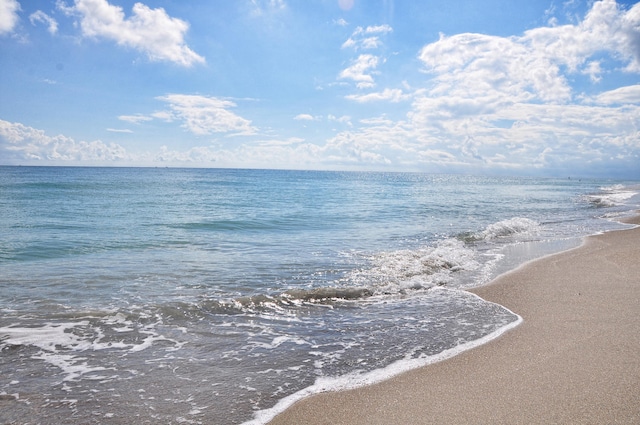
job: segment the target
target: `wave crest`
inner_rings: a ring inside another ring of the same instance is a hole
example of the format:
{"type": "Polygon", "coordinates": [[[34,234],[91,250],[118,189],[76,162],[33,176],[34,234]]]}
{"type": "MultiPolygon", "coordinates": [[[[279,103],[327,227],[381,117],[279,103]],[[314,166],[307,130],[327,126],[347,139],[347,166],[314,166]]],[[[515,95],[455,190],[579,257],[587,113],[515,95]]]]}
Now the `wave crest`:
{"type": "Polygon", "coordinates": [[[377,254],[371,257],[372,267],[364,269],[355,270],[349,277],[353,282],[370,287],[375,295],[403,294],[408,290],[428,289],[435,286],[445,285],[453,279],[452,274],[460,271],[477,269],[480,265],[475,259],[475,252],[456,239],[447,239],[440,242],[434,247],[425,247],[413,250],[399,250],[377,254]]]}
{"type": "Polygon", "coordinates": [[[489,225],[482,231],[475,233],[465,233],[460,235],[459,238],[466,242],[488,241],[496,239],[511,237],[518,235],[535,235],[539,233],[540,229],[540,224],[533,220],[521,217],[515,217],[513,218],[497,222],[489,225]]]}

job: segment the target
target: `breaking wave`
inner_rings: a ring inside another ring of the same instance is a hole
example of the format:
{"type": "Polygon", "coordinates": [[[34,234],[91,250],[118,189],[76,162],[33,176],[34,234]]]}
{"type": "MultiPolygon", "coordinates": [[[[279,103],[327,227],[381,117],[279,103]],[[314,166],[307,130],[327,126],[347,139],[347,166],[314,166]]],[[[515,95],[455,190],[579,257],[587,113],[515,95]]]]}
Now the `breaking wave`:
{"type": "Polygon", "coordinates": [[[639,192],[632,190],[622,185],[612,185],[614,186],[603,187],[601,188],[602,192],[597,194],[584,195],[585,200],[595,207],[598,208],[604,208],[624,205],[628,200],[639,192]]]}
{"type": "Polygon", "coordinates": [[[521,217],[516,217],[501,221],[491,224],[481,231],[473,233],[464,233],[458,236],[463,241],[471,243],[481,241],[490,241],[512,237],[533,236],[537,235],[540,231],[540,224],[533,220],[521,217]]]}

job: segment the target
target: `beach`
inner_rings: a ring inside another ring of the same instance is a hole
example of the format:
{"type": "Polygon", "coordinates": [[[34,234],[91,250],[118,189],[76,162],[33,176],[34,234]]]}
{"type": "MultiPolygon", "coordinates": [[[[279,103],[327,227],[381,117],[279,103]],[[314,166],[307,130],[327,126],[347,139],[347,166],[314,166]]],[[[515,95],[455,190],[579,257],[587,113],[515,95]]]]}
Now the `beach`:
{"type": "MultiPolygon", "coordinates": [[[[525,424],[533,423],[580,424],[635,424],[640,423],[640,299],[640,227],[588,237],[581,247],[528,263],[488,284],[470,291],[487,300],[502,305],[524,318],[521,324],[495,340],[447,360],[405,373],[383,382],[354,390],[319,394],[300,401],[272,420],[271,424],[525,424]]],[[[640,219],[634,218],[626,222],[640,225],[640,219]]]]}

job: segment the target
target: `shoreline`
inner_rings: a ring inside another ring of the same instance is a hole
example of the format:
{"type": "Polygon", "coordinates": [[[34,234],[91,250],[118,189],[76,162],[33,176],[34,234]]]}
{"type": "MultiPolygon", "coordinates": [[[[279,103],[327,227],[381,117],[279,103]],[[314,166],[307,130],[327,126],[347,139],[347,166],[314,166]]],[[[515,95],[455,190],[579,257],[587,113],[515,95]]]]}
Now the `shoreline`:
{"type": "MultiPolygon", "coordinates": [[[[581,246],[528,262],[482,286],[468,290],[484,299],[502,305],[522,317],[524,322],[494,340],[442,361],[406,372],[379,383],[351,390],[317,394],[301,400],[273,418],[269,424],[336,424],[547,423],[621,423],[625,424],[640,423],[640,405],[637,401],[640,382],[640,357],[637,353],[640,342],[640,260],[640,227],[585,237],[581,246]]],[[[640,224],[640,217],[623,220],[630,224],[640,224]]]]}

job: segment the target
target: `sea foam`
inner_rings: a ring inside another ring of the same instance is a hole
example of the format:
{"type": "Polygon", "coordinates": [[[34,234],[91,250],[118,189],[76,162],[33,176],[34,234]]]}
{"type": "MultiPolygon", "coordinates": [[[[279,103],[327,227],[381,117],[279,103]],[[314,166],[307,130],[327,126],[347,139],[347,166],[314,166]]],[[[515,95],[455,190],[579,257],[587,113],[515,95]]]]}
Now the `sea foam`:
{"type": "MultiPolygon", "coordinates": [[[[352,390],[377,383],[394,377],[402,373],[435,363],[446,360],[463,352],[479,346],[493,340],[522,323],[523,318],[502,306],[500,307],[517,317],[517,319],[481,338],[466,342],[433,355],[420,355],[414,358],[410,352],[402,359],[390,364],[383,368],[362,373],[357,371],[336,377],[324,376],[317,378],[314,384],[282,399],[274,407],[255,412],[253,419],[245,422],[241,425],[264,425],[298,401],[313,395],[326,392],[352,390]]],[[[473,295],[484,302],[479,296],[473,295]]]]}

